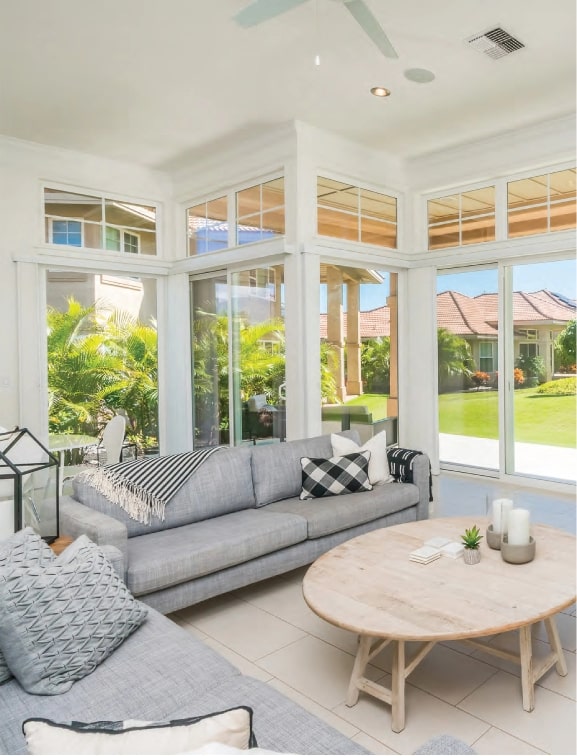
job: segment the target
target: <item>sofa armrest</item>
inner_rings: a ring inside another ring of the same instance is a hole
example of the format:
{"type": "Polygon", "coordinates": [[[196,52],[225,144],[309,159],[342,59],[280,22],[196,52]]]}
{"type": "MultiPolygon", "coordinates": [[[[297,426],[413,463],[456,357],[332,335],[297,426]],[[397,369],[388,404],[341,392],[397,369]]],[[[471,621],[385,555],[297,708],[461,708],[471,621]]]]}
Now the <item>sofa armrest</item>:
{"type": "Polygon", "coordinates": [[[429,503],[432,499],[432,485],[430,461],[428,455],[419,451],[395,447],[387,450],[387,455],[392,475],[397,481],[415,484],[419,490],[419,501],[417,507],[417,520],[429,518],[429,503]]]}
{"type": "Polygon", "coordinates": [[[93,542],[100,546],[114,546],[120,551],[123,557],[125,570],[127,565],[128,556],[127,541],[127,530],[124,524],[110,516],[86,506],[69,496],[62,496],[60,503],[60,527],[61,533],[75,538],[82,534],[86,534],[93,542]]]}
{"type": "Polygon", "coordinates": [[[125,571],[124,556],[120,550],[114,546],[104,545],[101,548],[107,559],[109,560],[117,574],[125,581],[125,571]]]}
{"type": "Polygon", "coordinates": [[[423,453],[415,457],[413,461],[413,482],[419,489],[419,502],[417,506],[417,520],[429,518],[429,506],[431,493],[430,462],[428,455],[423,453]]]}

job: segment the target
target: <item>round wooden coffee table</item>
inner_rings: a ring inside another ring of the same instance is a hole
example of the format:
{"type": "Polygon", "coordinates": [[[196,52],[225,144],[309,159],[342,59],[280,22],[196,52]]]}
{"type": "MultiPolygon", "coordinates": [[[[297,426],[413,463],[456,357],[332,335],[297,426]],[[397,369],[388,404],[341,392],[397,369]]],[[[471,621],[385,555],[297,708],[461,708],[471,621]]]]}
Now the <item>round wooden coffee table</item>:
{"type": "Polygon", "coordinates": [[[404,681],[439,640],[460,639],[485,651],[521,664],[523,708],[530,712],[534,707],[534,683],[554,665],[560,675],[567,675],[567,670],[554,615],[575,602],[575,538],[570,534],[547,526],[533,525],[531,531],[536,541],[536,556],[532,562],[519,565],[503,562],[500,551],[490,549],[483,538],[481,546],[481,563],[467,566],[462,559],[440,558],[426,565],[409,561],[409,553],[436,535],[460,542],[460,534],[475,522],[485,532],[487,520],[468,517],[431,519],[394,526],[371,532],[348,541],[321,556],[308,570],[303,581],[303,597],[315,613],[332,624],[359,634],[359,644],[347,695],[347,706],[356,704],[361,690],[392,705],[392,730],[399,733],[405,726],[404,681]],[[392,684],[389,689],[363,676],[367,664],[388,644],[393,644],[392,684]],[[542,619],[545,624],[552,652],[537,665],[533,665],[531,627],[542,619]],[[513,654],[472,639],[493,635],[519,629],[519,654],[513,654]],[[406,641],[420,641],[421,645],[410,661],[405,654],[406,641]]]}

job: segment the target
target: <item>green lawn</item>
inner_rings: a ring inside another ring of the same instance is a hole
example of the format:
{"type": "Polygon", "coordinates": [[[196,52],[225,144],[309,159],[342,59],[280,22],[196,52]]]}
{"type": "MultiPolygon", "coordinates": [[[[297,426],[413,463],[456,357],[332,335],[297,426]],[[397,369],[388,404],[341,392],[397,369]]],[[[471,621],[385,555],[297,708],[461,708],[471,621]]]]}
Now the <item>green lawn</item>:
{"type": "MultiPolygon", "coordinates": [[[[514,394],[515,402],[515,441],[574,448],[576,444],[576,396],[542,396],[535,393],[535,389],[517,389],[514,394]]],[[[494,391],[467,392],[439,395],[440,432],[444,433],[498,439],[498,393],[494,391]]],[[[379,394],[364,394],[347,402],[346,405],[365,405],[372,412],[374,421],[387,416],[387,396],[379,394]]]]}
{"type": "MultiPolygon", "coordinates": [[[[533,443],[574,448],[576,444],[576,396],[542,396],[535,393],[535,389],[517,389],[514,394],[514,408],[515,440],[519,442],[533,443]]],[[[439,395],[439,416],[440,432],[444,433],[498,439],[498,393],[494,391],[477,392],[439,395]]]]}
{"type": "Polygon", "coordinates": [[[346,405],[353,406],[366,406],[372,414],[373,422],[381,419],[387,417],[387,395],[379,394],[371,394],[367,393],[350,400],[346,402],[346,405]]]}

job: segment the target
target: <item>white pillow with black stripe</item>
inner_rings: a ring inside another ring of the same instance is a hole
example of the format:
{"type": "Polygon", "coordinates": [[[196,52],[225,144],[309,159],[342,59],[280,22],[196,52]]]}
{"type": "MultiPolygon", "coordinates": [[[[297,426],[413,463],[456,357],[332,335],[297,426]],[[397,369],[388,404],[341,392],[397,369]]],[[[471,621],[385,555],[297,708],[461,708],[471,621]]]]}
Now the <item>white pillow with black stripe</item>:
{"type": "Polygon", "coordinates": [[[326,459],[305,457],[301,457],[302,475],[302,487],[300,499],[305,500],[329,496],[339,495],[372,490],[368,475],[368,468],[371,452],[366,450],[364,451],[326,459]]]}

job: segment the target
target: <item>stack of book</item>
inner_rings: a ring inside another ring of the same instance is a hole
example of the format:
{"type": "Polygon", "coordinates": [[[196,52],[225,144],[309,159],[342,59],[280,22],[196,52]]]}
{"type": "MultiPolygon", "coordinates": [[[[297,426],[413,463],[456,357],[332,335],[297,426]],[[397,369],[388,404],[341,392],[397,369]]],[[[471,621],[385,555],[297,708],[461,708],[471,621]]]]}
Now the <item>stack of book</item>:
{"type": "Polygon", "coordinates": [[[427,564],[441,557],[441,553],[439,549],[425,545],[413,551],[409,555],[409,560],[417,562],[424,564],[427,564]]]}
{"type": "Polygon", "coordinates": [[[454,559],[461,557],[463,553],[463,544],[442,537],[435,537],[426,541],[423,546],[409,553],[409,560],[425,564],[427,564],[443,556],[454,559]]]}

